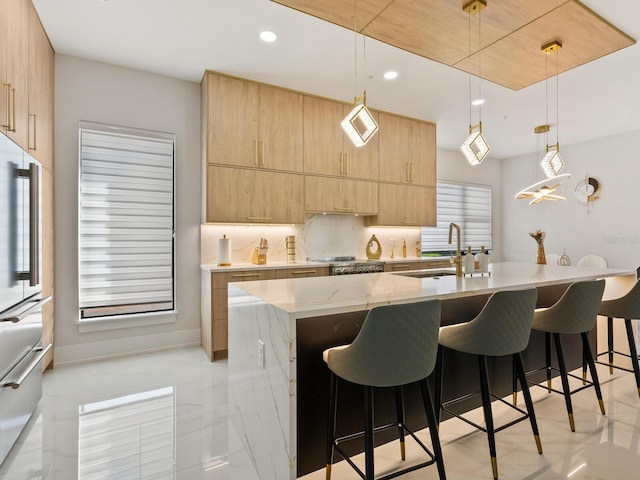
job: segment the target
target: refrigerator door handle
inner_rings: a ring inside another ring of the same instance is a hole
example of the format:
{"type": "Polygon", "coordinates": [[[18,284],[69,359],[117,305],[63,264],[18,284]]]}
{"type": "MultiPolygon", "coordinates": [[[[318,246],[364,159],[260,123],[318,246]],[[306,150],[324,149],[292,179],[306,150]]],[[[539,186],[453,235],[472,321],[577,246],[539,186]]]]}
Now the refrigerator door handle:
{"type": "Polygon", "coordinates": [[[17,365],[13,370],[8,373],[2,381],[1,387],[10,387],[13,389],[18,389],[48,352],[52,348],[52,344],[48,344],[46,347],[38,346],[32,349],[31,353],[26,356],[34,355],[33,358],[27,362],[26,358],[17,365]],[[16,379],[12,381],[13,374],[16,370],[19,373],[16,379]],[[23,363],[27,366],[22,367],[23,363]],[[19,370],[23,370],[20,374],[19,370]]]}
{"type": "Polygon", "coordinates": [[[16,324],[25,318],[33,311],[40,307],[49,302],[53,298],[50,296],[48,296],[35,302],[32,305],[25,309],[20,311],[18,314],[0,318],[0,322],[9,321],[16,324]]]}
{"type": "Polygon", "coordinates": [[[39,267],[40,261],[40,224],[39,219],[40,211],[40,202],[39,167],[36,163],[31,163],[28,170],[18,169],[18,176],[29,179],[29,270],[27,271],[18,273],[18,279],[24,281],[29,281],[29,286],[35,286],[39,285],[40,277],[39,267]]]}

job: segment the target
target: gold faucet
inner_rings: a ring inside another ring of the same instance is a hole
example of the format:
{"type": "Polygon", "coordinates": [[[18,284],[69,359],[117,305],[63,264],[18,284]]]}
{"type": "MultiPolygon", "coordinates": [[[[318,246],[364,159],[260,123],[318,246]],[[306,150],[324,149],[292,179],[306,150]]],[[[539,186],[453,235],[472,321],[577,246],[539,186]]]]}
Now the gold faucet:
{"type": "Polygon", "coordinates": [[[449,230],[448,243],[451,244],[452,242],[452,232],[454,227],[457,232],[457,253],[455,258],[451,260],[455,265],[456,267],[456,277],[462,277],[462,261],[460,241],[460,226],[454,223],[450,223],[449,230]]]}

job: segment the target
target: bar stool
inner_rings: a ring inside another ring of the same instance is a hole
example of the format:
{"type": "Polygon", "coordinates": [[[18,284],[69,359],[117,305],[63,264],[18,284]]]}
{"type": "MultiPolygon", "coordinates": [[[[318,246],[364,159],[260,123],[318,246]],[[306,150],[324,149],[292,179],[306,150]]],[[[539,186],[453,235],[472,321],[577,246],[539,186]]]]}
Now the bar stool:
{"type": "Polygon", "coordinates": [[[416,303],[376,307],[369,311],[357,336],[350,345],[331,348],[323,352],[323,357],[331,373],[326,452],[326,479],[330,479],[334,450],[338,452],[358,473],[365,480],[374,480],[374,432],[397,427],[400,442],[401,458],[405,460],[404,437],[406,431],[430,457],[428,461],[385,476],[378,480],[393,478],[405,473],[436,463],[440,479],[445,480],[445,470],[430,391],[426,379],[433,371],[437,354],[438,331],[440,322],[440,300],[432,300],[416,303]],[[337,378],[364,386],[364,431],[337,438],[335,433],[337,402],[337,378]],[[403,386],[419,381],[432,444],[433,454],[404,424],[403,386]],[[374,428],[373,387],[394,387],[396,396],[397,423],[374,428]],[[340,446],[340,442],[364,436],[365,474],[358,468],[340,446]]]}
{"type": "Polygon", "coordinates": [[[485,428],[448,409],[449,405],[466,399],[478,393],[471,394],[442,403],[443,348],[439,348],[436,372],[436,401],[438,417],[441,409],[457,417],[476,428],[487,433],[494,480],[498,478],[498,472],[495,439],[495,433],[526,419],[529,418],[539,454],[542,450],[534,409],[524,371],[521,353],[528,345],[534,309],[537,297],[536,288],[522,290],[500,291],[492,294],[479,314],[472,320],[466,323],[440,327],[439,343],[441,347],[477,356],[480,378],[481,393],[485,422],[485,428]],[[487,358],[511,355],[524,394],[527,411],[523,411],[490,392],[487,358]],[[494,427],[491,405],[491,397],[515,409],[522,414],[519,418],[497,428],[494,427]]]}
{"type": "Polygon", "coordinates": [[[606,300],[601,302],[598,314],[607,317],[608,341],[608,348],[606,352],[600,353],[596,356],[608,355],[608,363],[611,375],[614,368],[634,373],[639,396],[640,396],[640,369],[635,341],[631,321],[640,319],[640,280],[638,280],[632,289],[626,294],[618,299],[606,300]],[[614,350],[613,339],[613,318],[620,318],[624,319],[629,347],[630,354],[625,354],[614,350]],[[613,354],[616,354],[630,358],[632,365],[632,369],[613,365],[613,354]]]}
{"type": "Polygon", "coordinates": [[[606,414],[605,409],[592,351],[590,345],[588,333],[595,326],[606,280],[597,280],[572,283],[558,301],[550,307],[536,310],[533,317],[532,329],[545,333],[545,348],[546,366],[528,373],[530,374],[543,370],[547,373],[547,389],[564,395],[571,431],[575,433],[575,425],[572,407],[571,395],[586,388],[594,387],[602,415],[606,414]],[[568,377],[580,378],[567,372],[560,334],[581,334],[583,348],[583,385],[573,390],[570,389],[568,377]],[[552,369],[560,372],[563,390],[559,391],[552,388],[551,377],[552,369]],[[551,334],[555,345],[559,369],[551,368],[551,334]],[[591,382],[586,381],[586,371],[584,363],[588,364],[591,374],[591,382]]]}

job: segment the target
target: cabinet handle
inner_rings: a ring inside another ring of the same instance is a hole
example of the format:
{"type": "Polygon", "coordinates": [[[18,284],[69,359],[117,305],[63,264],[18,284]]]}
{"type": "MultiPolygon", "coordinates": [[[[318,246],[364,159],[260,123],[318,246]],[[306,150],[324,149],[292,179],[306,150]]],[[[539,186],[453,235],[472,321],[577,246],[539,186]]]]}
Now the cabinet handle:
{"type": "Polygon", "coordinates": [[[318,272],[315,270],[295,270],[291,272],[294,275],[310,274],[314,274],[318,272]]]}
{"type": "Polygon", "coordinates": [[[6,110],[5,123],[1,126],[4,128],[9,129],[10,127],[10,120],[11,122],[10,113],[10,101],[11,89],[11,85],[10,83],[6,83],[2,85],[4,86],[2,87],[6,87],[6,94],[5,98],[6,102],[6,110]]]}
{"type": "Polygon", "coordinates": [[[265,143],[264,141],[260,141],[261,145],[261,152],[262,154],[261,159],[259,165],[260,167],[264,167],[265,165],[265,143]]]}
{"type": "Polygon", "coordinates": [[[409,180],[412,184],[413,180],[413,163],[411,162],[409,162],[409,180]]]}
{"type": "Polygon", "coordinates": [[[257,139],[253,141],[254,145],[254,154],[255,166],[258,167],[259,167],[258,145],[258,141],[257,139]]]}
{"type": "Polygon", "coordinates": [[[248,216],[250,217],[246,217],[248,221],[249,220],[262,221],[272,220],[272,217],[254,217],[248,216]]]}
{"type": "Polygon", "coordinates": [[[405,225],[417,225],[418,222],[412,221],[403,221],[402,224],[405,225]]]}
{"type": "Polygon", "coordinates": [[[232,278],[242,278],[253,277],[257,277],[261,275],[261,273],[245,273],[243,274],[234,274],[233,273],[232,278]]]}
{"type": "MultiPolygon", "coordinates": [[[[33,118],[33,147],[30,146],[32,145],[28,145],[28,149],[32,151],[36,151],[37,141],[37,127],[36,114],[29,114],[29,118],[33,118]]],[[[31,132],[31,128],[29,128],[29,132],[31,132]]],[[[30,135],[28,135],[28,138],[30,138],[30,135]]]]}
{"type": "Polygon", "coordinates": [[[405,181],[408,182],[409,182],[409,162],[405,162],[405,181]]]}
{"type": "Polygon", "coordinates": [[[347,176],[349,175],[348,169],[349,165],[348,153],[346,153],[344,154],[345,158],[345,170],[344,175],[347,176]]]}
{"type": "Polygon", "coordinates": [[[391,265],[391,269],[394,270],[407,270],[409,269],[409,265],[403,264],[405,265],[391,265]]]}
{"type": "Polygon", "coordinates": [[[352,207],[334,207],[334,211],[339,211],[350,212],[354,211],[354,208],[352,207]]]}
{"type": "Polygon", "coordinates": [[[343,157],[344,159],[344,153],[340,153],[339,156],[340,175],[344,175],[344,162],[343,157]]]}
{"type": "Polygon", "coordinates": [[[10,131],[14,133],[16,132],[16,118],[15,97],[15,88],[11,88],[12,98],[12,121],[10,131]]]}

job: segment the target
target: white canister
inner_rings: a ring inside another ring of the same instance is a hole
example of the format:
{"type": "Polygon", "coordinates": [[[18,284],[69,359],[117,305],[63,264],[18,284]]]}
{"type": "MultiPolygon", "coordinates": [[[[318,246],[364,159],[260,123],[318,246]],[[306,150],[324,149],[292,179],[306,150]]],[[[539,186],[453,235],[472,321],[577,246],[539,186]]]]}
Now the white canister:
{"type": "Polygon", "coordinates": [[[230,240],[224,234],[222,238],[218,239],[218,243],[217,258],[218,259],[217,266],[231,266],[231,257],[230,240]]]}

